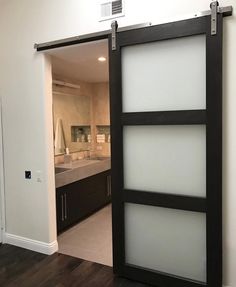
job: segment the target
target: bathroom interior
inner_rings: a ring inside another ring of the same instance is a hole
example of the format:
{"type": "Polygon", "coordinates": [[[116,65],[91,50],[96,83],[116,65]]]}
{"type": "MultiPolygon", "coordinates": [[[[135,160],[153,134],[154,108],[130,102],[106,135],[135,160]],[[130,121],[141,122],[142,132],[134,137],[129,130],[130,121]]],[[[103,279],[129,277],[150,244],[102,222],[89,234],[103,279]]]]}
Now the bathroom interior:
{"type": "Polygon", "coordinates": [[[111,213],[111,149],[109,97],[108,45],[107,40],[100,40],[62,48],[50,51],[52,71],[53,116],[54,134],[54,152],[56,196],[57,229],[58,237],[59,253],[65,254],[106,265],[112,266],[112,236],[111,213]]]}

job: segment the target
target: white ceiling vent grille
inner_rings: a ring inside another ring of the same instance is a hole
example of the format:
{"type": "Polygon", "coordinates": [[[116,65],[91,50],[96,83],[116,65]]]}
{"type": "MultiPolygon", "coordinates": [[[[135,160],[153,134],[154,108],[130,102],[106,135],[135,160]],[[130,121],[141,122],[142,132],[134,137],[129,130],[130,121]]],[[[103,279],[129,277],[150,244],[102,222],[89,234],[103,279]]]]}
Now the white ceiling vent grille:
{"type": "Polygon", "coordinates": [[[102,3],[100,5],[101,9],[100,10],[100,21],[103,21],[124,16],[124,0],[111,0],[107,1],[102,1],[102,3]]]}

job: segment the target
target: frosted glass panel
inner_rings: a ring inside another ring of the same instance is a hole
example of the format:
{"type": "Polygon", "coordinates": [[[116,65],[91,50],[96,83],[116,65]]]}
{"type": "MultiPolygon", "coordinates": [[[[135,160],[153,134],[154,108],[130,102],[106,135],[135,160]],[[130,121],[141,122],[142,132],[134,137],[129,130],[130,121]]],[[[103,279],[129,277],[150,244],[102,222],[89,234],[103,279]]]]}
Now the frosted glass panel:
{"type": "Polygon", "coordinates": [[[191,279],[206,282],[206,216],[202,213],[193,212],[134,204],[125,203],[125,239],[126,263],[135,265],[150,269],[164,272],[191,279]]]}
{"type": "Polygon", "coordinates": [[[128,189],[177,194],[206,197],[206,143],[205,126],[201,125],[181,126],[177,125],[175,126],[128,126],[124,127],[124,187],[128,189]]]}
{"type": "Polygon", "coordinates": [[[180,110],[205,109],[206,105],[205,101],[206,95],[206,73],[205,36],[199,35],[184,38],[161,41],[145,44],[130,46],[122,48],[122,86],[123,108],[123,112],[155,111],[168,110],[180,110]]]}

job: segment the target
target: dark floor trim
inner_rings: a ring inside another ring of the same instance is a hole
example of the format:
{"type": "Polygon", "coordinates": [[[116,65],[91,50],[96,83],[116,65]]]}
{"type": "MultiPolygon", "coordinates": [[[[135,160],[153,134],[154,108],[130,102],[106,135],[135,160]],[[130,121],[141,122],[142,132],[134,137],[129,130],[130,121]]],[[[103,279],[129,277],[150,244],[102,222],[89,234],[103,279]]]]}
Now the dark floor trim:
{"type": "Polygon", "coordinates": [[[154,192],[139,191],[133,190],[124,190],[124,201],[127,202],[131,203],[140,204],[170,208],[178,209],[182,210],[198,212],[206,212],[206,200],[205,198],[197,197],[193,197],[180,195],[170,194],[166,194],[154,192]]]}

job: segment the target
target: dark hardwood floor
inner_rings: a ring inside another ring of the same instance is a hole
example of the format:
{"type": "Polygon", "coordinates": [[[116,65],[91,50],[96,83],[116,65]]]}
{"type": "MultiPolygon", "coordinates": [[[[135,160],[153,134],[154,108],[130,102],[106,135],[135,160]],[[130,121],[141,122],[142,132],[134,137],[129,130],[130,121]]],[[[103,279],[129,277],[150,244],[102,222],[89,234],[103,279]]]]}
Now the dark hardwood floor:
{"type": "Polygon", "coordinates": [[[114,276],[111,267],[106,266],[99,264],[86,261],[80,259],[57,253],[49,256],[10,245],[5,244],[0,246],[0,286],[3,287],[78,287],[146,287],[150,285],[146,285],[114,276]]]}

